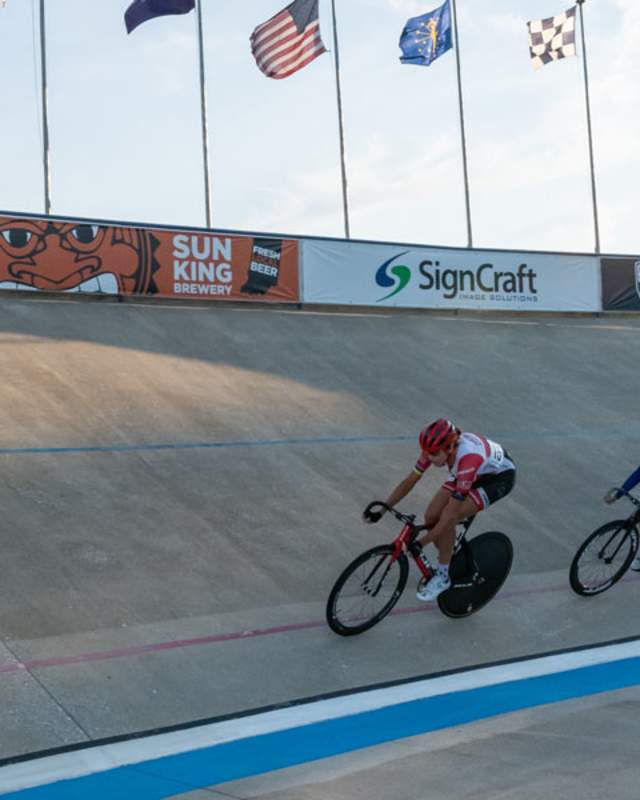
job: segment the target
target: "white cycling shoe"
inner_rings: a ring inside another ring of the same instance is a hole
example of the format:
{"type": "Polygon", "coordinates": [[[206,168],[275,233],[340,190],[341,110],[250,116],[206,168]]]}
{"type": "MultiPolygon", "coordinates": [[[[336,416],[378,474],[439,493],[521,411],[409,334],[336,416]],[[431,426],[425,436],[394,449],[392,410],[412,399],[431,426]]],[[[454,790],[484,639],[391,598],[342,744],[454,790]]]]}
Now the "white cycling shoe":
{"type": "Polygon", "coordinates": [[[640,554],[635,557],[631,563],[629,568],[634,571],[639,572],[640,572],[640,554]]]}
{"type": "Polygon", "coordinates": [[[416,596],[418,600],[425,602],[429,602],[433,601],[443,592],[450,588],[451,584],[450,578],[444,578],[440,575],[436,573],[429,581],[429,582],[417,591],[416,596]]]}

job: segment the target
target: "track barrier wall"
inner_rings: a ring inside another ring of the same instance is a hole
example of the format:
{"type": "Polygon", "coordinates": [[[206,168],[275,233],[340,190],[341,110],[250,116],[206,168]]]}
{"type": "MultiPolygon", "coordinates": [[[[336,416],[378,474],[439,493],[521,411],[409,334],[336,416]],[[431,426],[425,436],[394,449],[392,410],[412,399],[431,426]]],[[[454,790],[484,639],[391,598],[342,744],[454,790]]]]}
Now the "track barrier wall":
{"type": "Polygon", "coordinates": [[[628,256],[471,249],[353,241],[163,226],[148,227],[136,223],[52,217],[0,211],[0,289],[207,300],[222,300],[432,309],[567,312],[640,311],[640,256],[628,256]]]}
{"type": "Polygon", "coordinates": [[[20,216],[0,216],[0,289],[80,292],[90,294],[135,295],[224,300],[258,300],[262,302],[299,302],[299,286],[298,241],[274,237],[234,235],[212,231],[135,227],[129,225],[20,216]]]}
{"type": "Polygon", "coordinates": [[[431,248],[353,243],[303,241],[304,301],[314,303],[371,305],[440,309],[515,310],[594,312],[600,310],[599,258],[594,256],[431,248]]]}
{"type": "Polygon", "coordinates": [[[607,257],[602,259],[602,294],[603,310],[609,310],[640,311],[640,258],[621,258],[607,257]]]}

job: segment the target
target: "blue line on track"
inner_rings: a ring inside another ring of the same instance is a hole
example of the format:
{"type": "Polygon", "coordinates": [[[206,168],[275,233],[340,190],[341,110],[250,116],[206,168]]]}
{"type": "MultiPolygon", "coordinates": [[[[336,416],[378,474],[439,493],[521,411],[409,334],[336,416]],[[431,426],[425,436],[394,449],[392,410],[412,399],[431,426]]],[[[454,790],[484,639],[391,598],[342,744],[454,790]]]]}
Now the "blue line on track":
{"type": "Polygon", "coordinates": [[[134,797],[138,800],[159,800],[202,788],[385,743],[536,706],[629,687],[640,684],[640,656],[612,662],[573,669],[558,673],[511,681],[491,686],[460,691],[403,703],[379,709],[225,743],[186,753],[158,758],[133,766],[122,767],[84,777],[3,795],[7,800],[110,800],[116,796],[134,797]]]}
{"type": "MultiPolygon", "coordinates": [[[[97,453],[125,453],[211,449],[244,448],[279,446],[312,446],[332,444],[360,444],[394,442],[417,441],[417,435],[376,436],[372,435],[354,436],[312,437],[264,440],[237,440],[213,442],[155,443],[145,444],[90,446],[30,447],[10,447],[0,448],[0,455],[31,455],[97,453]]],[[[513,433],[495,434],[499,441],[520,441],[546,439],[594,439],[598,441],[604,439],[640,440],[640,426],[637,431],[631,430],[599,431],[595,437],[593,432],[571,431],[537,431],[513,433]]]]}
{"type": "Polygon", "coordinates": [[[0,455],[48,454],[132,452],[172,450],[207,449],[220,449],[242,447],[282,446],[291,445],[313,445],[355,443],[406,441],[416,439],[416,436],[361,436],[359,437],[335,437],[297,438],[277,440],[247,440],[212,442],[176,443],[159,443],[124,445],[61,447],[0,448],[0,455]]]}

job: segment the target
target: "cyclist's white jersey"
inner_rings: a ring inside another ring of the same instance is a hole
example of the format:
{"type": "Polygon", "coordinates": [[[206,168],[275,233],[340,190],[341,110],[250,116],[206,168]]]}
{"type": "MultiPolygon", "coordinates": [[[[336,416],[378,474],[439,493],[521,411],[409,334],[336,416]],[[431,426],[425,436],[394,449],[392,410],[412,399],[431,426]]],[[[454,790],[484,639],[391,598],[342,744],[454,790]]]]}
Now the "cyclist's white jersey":
{"type": "MultiPolygon", "coordinates": [[[[475,481],[483,475],[499,474],[508,470],[515,470],[515,465],[507,455],[501,445],[486,438],[469,432],[463,432],[459,439],[454,463],[450,469],[450,479],[453,489],[462,496],[466,496],[470,491],[475,481]]],[[[429,466],[430,462],[426,455],[421,454],[414,468],[415,472],[421,476],[429,466]]]]}

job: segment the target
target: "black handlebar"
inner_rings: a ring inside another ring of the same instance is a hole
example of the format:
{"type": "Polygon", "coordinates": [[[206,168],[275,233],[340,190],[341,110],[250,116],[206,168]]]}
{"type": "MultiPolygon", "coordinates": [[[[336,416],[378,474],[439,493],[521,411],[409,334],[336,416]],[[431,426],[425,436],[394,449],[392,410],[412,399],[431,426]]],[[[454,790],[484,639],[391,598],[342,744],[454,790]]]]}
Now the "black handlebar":
{"type": "MultiPolygon", "coordinates": [[[[368,504],[363,513],[365,517],[371,513],[380,513],[374,510],[380,508],[389,512],[400,521],[411,526],[416,534],[428,529],[426,525],[415,525],[416,514],[404,514],[382,501],[373,501],[368,504]]],[[[463,526],[465,535],[475,518],[475,513],[458,523],[463,526]]],[[[632,497],[633,501],[640,507],[640,502],[632,497]]]]}
{"type": "Polygon", "coordinates": [[[625,496],[636,506],[640,509],[640,500],[622,488],[615,487],[617,492],[618,492],[620,496],[625,496]]]}
{"type": "Polygon", "coordinates": [[[397,518],[401,522],[415,526],[416,515],[414,514],[407,515],[400,512],[382,501],[371,501],[363,512],[366,515],[371,512],[376,513],[376,509],[383,509],[389,512],[397,518]]]}

